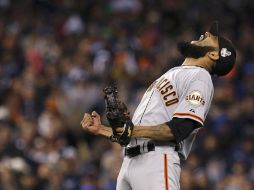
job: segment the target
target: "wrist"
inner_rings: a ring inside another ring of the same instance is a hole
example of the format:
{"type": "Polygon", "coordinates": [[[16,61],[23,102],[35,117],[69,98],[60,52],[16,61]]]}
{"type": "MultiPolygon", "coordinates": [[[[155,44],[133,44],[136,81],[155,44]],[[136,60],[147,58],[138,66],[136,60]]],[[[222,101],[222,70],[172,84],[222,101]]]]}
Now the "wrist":
{"type": "Polygon", "coordinates": [[[137,127],[135,125],[132,133],[132,137],[143,137],[143,135],[142,131],[144,131],[144,128],[142,127],[137,127]]]}

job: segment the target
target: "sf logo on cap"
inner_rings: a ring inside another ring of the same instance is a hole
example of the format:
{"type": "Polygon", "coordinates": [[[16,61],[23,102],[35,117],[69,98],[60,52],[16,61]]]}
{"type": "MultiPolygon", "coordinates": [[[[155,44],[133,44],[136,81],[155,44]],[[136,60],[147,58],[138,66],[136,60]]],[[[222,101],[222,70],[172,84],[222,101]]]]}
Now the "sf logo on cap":
{"type": "Polygon", "coordinates": [[[222,48],[220,53],[222,57],[226,57],[231,55],[231,52],[226,49],[228,48],[222,48]]]}

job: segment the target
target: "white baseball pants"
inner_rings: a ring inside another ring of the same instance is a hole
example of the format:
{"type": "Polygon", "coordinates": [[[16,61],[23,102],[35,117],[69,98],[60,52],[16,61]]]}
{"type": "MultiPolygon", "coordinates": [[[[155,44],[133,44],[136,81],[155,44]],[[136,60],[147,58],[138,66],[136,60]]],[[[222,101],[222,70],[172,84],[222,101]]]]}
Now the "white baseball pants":
{"type": "Polygon", "coordinates": [[[130,158],[126,156],[124,158],[119,175],[117,181],[117,190],[180,190],[180,170],[181,172],[180,164],[180,160],[178,154],[174,149],[174,147],[164,146],[156,146],[154,151],[149,151],[151,152],[141,154],[137,156],[130,158]]]}

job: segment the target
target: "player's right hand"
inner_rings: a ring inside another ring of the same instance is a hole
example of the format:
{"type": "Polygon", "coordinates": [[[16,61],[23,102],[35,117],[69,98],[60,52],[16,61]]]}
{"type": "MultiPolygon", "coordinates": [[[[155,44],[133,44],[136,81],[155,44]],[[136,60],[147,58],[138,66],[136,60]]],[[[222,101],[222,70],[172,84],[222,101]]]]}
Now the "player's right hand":
{"type": "Polygon", "coordinates": [[[82,128],[86,131],[96,135],[98,135],[101,125],[100,115],[97,112],[93,111],[92,114],[86,113],[85,113],[81,122],[82,128]]]}

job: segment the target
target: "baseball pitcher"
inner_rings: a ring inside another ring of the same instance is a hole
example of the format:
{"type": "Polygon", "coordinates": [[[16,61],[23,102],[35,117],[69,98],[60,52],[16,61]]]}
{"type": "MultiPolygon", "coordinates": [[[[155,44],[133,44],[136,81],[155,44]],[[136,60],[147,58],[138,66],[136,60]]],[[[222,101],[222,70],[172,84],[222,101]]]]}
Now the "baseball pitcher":
{"type": "Polygon", "coordinates": [[[199,40],[195,41],[179,43],[179,50],[185,58],[184,62],[181,66],[172,68],[152,83],[145,93],[133,116],[132,120],[129,118],[128,109],[118,98],[116,88],[112,87],[104,89],[107,113],[107,117],[109,121],[110,127],[103,125],[100,120],[100,116],[95,112],[91,114],[85,113],[81,122],[83,129],[96,135],[101,135],[121,144],[124,148],[124,158],[117,182],[117,190],[180,190],[180,184],[179,179],[181,170],[180,163],[180,159],[187,159],[196,135],[199,129],[203,127],[205,119],[209,110],[213,96],[214,91],[211,77],[214,74],[220,76],[226,75],[234,67],[236,56],[236,52],[231,42],[220,35],[218,21],[214,22],[209,31],[200,36],[199,40]]]}

